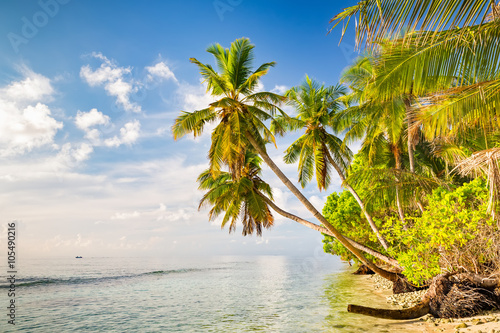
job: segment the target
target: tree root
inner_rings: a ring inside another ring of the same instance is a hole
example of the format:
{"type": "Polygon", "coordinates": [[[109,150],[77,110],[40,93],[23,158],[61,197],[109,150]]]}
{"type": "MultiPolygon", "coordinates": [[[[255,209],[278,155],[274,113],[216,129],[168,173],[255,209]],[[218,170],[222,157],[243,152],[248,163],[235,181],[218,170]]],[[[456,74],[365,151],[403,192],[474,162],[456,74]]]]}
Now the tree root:
{"type": "Polygon", "coordinates": [[[485,278],[478,275],[462,274],[455,275],[447,273],[436,276],[432,281],[427,292],[423,297],[421,302],[417,305],[411,308],[400,310],[378,309],[354,305],[348,305],[348,312],[361,314],[380,318],[401,320],[404,319],[415,319],[429,313],[438,318],[459,318],[473,316],[485,310],[496,309],[500,309],[500,281],[497,279],[485,278]]]}

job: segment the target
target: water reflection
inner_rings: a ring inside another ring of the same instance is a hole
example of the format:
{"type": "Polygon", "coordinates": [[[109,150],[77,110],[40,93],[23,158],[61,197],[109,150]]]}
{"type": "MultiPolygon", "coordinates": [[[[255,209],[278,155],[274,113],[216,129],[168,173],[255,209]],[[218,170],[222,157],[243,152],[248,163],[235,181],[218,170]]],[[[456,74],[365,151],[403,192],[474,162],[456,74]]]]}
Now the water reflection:
{"type": "Polygon", "coordinates": [[[323,300],[329,307],[329,314],[325,317],[322,328],[324,332],[375,332],[402,332],[406,333],[421,332],[425,332],[425,324],[418,320],[399,321],[380,319],[348,313],[347,310],[347,304],[354,304],[373,307],[386,308],[396,308],[386,303],[385,298],[392,293],[387,290],[381,290],[373,291],[373,282],[371,276],[364,276],[352,275],[352,269],[344,272],[327,275],[324,284],[324,293],[323,300]]]}

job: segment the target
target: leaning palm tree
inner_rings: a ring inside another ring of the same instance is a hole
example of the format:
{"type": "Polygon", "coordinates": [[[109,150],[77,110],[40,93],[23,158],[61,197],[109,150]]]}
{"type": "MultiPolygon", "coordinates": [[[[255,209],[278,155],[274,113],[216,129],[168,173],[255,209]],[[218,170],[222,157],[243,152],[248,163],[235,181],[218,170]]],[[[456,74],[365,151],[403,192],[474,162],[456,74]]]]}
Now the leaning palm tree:
{"type": "Polygon", "coordinates": [[[306,76],[305,81],[299,86],[288,90],[286,94],[297,111],[297,116],[293,118],[285,117],[276,117],[271,124],[271,130],[282,134],[286,131],[300,130],[305,129],[305,133],[292,143],[287,150],[284,158],[285,162],[290,164],[298,161],[299,181],[304,188],[316,173],[316,181],[320,190],[327,188],[330,182],[332,166],[336,171],[344,185],[355,198],[377,238],[384,249],[388,251],[388,245],[366,208],[363,201],[355,190],[346,180],[346,170],[352,157],[352,153],[347,146],[343,144],[341,139],[328,132],[332,127],[335,117],[341,106],[339,98],[345,94],[345,88],[339,85],[334,87],[326,87],[306,76]]]}
{"type": "Polygon", "coordinates": [[[271,119],[277,113],[284,115],[279,106],[286,98],[269,92],[255,92],[260,78],[276,63],[272,62],[264,64],[252,71],[253,51],[254,47],[247,38],[241,38],[232,43],[230,48],[224,48],[218,44],[211,46],[206,50],[214,56],[217,64],[218,72],[210,65],[202,63],[194,58],[189,59],[197,65],[203,78],[207,84],[207,90],[219,99],[204,109],[191,112],[184,112],[176,119],[172,129],[175,140],[191,132],[196,136],[201,135],[207,123],[217,123],[211,137],[211,145],[208,156],[210,165],[210,171],[215,178],[223,167],[227,167],[232,176],[236,178],[240,177],[244,164],[246,150],[253,150],[259,154],[264,161],[285,185],[313,215],[316,219],[328,229],[339,241],[343,245],[371,269],[388,279],[395,280],[399,277],[380,268],[364,257],[360,251],[350,244],[348,240],[334,228],[292,183],[277,166],[268,155],[265,146],[267,142],[275,142],[274,137],[269,129],[265,126],[264,121],[271,119]]]}
{"type": "Polygon", "coordinates": [[[210,170],[206,170],[199,176],[198,181],[200,184],[199,189],[207,191],[200,201],[199,209],[207,205],[212,205],[209,214],[209,220],[213,222],[220,214],[224,213],[221,224],[221,228],[224,228],[229,221],[229,232],[235,231],[238,220],[241,220],[243,227],[242,233],[244,236],[256,232],[257,235],[262,235],[263,228],[270,228],[274,222],[274,218],[269,207],[268,201],[272,201],[272,194],[271,187],[259,177],[261,172],[260,165],[260,158],[247,149],[245,156],[244,164],[238,178],[234,178],[229,172],[220,172],[215,178],[210,170]]]}
{"type": "MultiPolygon", "coordinates": [[[[269,185],[260,178],[262,160],[254,153],[247,151],[245,157],[245,165],[239,179],[235,179],[229,172],[221,172],[215,178],[209,170],[204,171],[197,179],[200,184],[199,189],[206,191],[199,204],[199,209],[206,206],[211,206],[209,213],[209,220],[213,221],[223,214],[220,228],[224,228],[229,222],[229,232],[235,231],[237,222],[241,221],[243,228],[242,234],[246,236],[255,232],[260,236],[264,228],[268,229],[274,225],[274,219],[271,210],[286,218],[299,223],[309,228],[334,237],[332,233],[324,227],[313,223],[280,208],[273,202],[272,191],[269,185]]],[[[351,239],[346,238],[354,247],[392,266],[399,271],[403,270],[396,260],[351,239]]]]}

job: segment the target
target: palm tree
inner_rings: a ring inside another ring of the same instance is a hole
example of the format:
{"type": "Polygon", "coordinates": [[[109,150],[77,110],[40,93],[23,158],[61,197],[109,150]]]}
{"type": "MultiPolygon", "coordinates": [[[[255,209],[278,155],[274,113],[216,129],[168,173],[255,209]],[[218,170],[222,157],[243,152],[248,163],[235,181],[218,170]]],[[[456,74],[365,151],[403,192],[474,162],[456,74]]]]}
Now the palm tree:
{"type": "MultiPolygon", "coordinates": [[[[230,172],[221,172],[215,178],[208,169],[198,176],[199,190],[207,190],[200,202],[199,209],[205,206],[211,206],[209,213],[209,220],[213,221],[223,213],[225,213],[220,225],[223,229],[229,221],[229,232],[235,231],[238,219],[243,223],[242,235],[246,236],[255,232],[260,236],[264,227],[268,229],[274,225],[274,219],[270,209],[284,217],[299,223],[309,228],[334,237],[332,233],[326,228],[308,221],[282,209],[274,203],[270,186],[260,178],[262,160],[251,151],[247,151],[245,161],[245,167],[239,179],[234,179],[230,172]]],[[[399,271],[403,270],[396,260],[346,237],[352,246],[389,264],[399,271]]]]}
{"type": "Polygon", "coordinates": [[[215,178],[210,170],[206,170],[199,176],[198,181],[200,184],[199,189],[208,191],[200,201],[199,209],[206,205],[211,205],[212,207],[209,213],[209,220],[213,222],[221,213],[225,212],[221,224],[222,229],[230,221],[229,232],[235,231],[237,221],[241,220],[243,227],[242,233],[244,236],[255,232],[259,237],[262,233],[263,228],[270,228],[274,222],[274,218],[270,210],[268,202],[272,200],[272,192],[270,186],[262,180],[259,176],[261,172],[260,165],[261,159],[249,150],[246,150],[244,165],[238,178],[234,178],[229,172],[220,172],[215,178]]]}
{"type": "Polygon", "coordinates": [[[270,119],[278,112],[283,114],[278,105],[284,101],[284,97],[268,92],[256,92],[257,84],[260,78],[265,75],[270,67],[274,66],[274,62],[264,64],[252,71],[253,47],[247,38],[241,38],[232,43],[230,48],[224,48],[218,44],[211,46],[206,50],[214,56],[218,67],[218,72],[210,65],[203,64],[194,58],[189,59],[197,65],[210,93],[220,99],[210,104],[208,108],[192,112],[184,112],[176,119],[172,129],[175,140],[189,133],[199,136],[207,123],[217,122],[217,126],[213,130],[210,150],[208,154],[212,176],[217,177],[223,166],[227,166],[232,176],[237,179],[241,176],[247,150],[253,150],[259,154],[264,161],[285,185],[313,215],[324,226],[348,249],[366,265],[372,270],[389,279],[396,280],[397,276],[378,267],[364,257],[361,252],[350,244],[320,213],[281,171],[267,154],[265,144],[269,142],[275,142],[274,137],[263,122],[270,119]]]}
{"type": "Polygon", "coordinates": [[[285,117],[276,117],[271,124],[271,131],[282,134],[286,131],[305,129],[305,133],[289,146],[284,157],[285,162],[290,164],[298,161],[299,181],[303,188],[309,182],[315,173],[317,183],[320,190],[327,188],[330,182],[332,167],[336,170],[343,184],[352,194],[361,208],[370,226],[384,249],[388,250],[387,242],[381,234],[359,195],[351,185],[346,182],[346,170],[352,157],[351,151],[343,144],[342,140],[326,130],[332,127],[336,115],[342,105],[338,98],[345,95],[345,88],[339,85],[327,88],[306,76],[305,81],[299,86],[291,89],[286,93],[297,112],[297,116],[293,118],[285,117]]]}
{"type": "MultiPolygon", "coordinates": [[[[412,100],[411,111],[407,112],[408,128],[408,139],[417,131],[422,131],[427,140],[453,141],[472,127],[481,127],[492,131],[485,134],[498,133],[500,114],[500,64],[497,60],[500,56],[500,24],[498,7],[494,1],[478,0],[464,2],[457,0],[415,2],[411,1],[367,0],[347,9],[332,19],[337,24],[359,14],[356,32],[358,46],[367,41],[367,46],[384,49],[376,63],[378,76],[372,83],[379,99],[388,100],[399,95],[416,96],[412,100]],[[402,23],[410,27],[407,33],[402,37],[396,34],[402,27],[402,23]],[[393,35],[392,40],[381,40],[388,35],[393,35]]],[[[489,156],[486,150],[483,156],[489,156]]]]}
{"type": "Polygon", "coordinates": [[[379,75],[376,63],[383,50],[379,50],[380,53],[367,54],[356,59],[355,63],[344,71],[341,82],[346,83],[351,90],[349,101],[356,104],[346,109],[339,117],[344,119],[338,122],[343,125],[346,132],[345,141],[350,142],[363,138],[361,152],[367,155],[369,164],[372,165],[376,157],[389,155],[391,160],[386,170],[378,170],[378,172],[391,171],[385,173],[387,179],[394,178],[395,182],[394,191],[394,197],[400,220],[404,223],[405,217],[401,195],[400,174],[406,161],[403,160],[403,154],[406,153],[405,148],[408,148],[410,164],[410,173],[414,172],[412,141],[408,140],[407,147],[404,146],[405,122],[408,112],[409,97],[405,95],[397,95],[384,99],[379,95],[377,87],[373,84],[379,75]]]}
{"type": "Polygon", "coordinates": [[[249,145],[247,134],[251,135],[260,147],[270,141],[274,142],[274,138],[263,122],[270,119],[277,112],[281,112],[278,105],[284,101],[284,97],[273,93],[256,91],[259,79],[268,72],[269,68],[276,64],[273,62],[265,63],[252,72],[253,48],[248,39],[242,38],[232,43],[230,49],[224,48],[218,44],[211,45],[206,51],[215,56],[219,73],[210,65],[206,65],[193,58],[189,60],[198,66],[201,74],[207,84],[207,91],[219,98],[216,102],[212,103],[205,109],[189,112],[183,112],[175,121],[173,128],[174,139],[177,139],[188,133],[192,133],[196,136],[201,135],[207,123],[219,122],[212,133],[209,154],[210,169],[215,177],[224,165],[237,177],[244,163],[245,153],[249,145]]]}

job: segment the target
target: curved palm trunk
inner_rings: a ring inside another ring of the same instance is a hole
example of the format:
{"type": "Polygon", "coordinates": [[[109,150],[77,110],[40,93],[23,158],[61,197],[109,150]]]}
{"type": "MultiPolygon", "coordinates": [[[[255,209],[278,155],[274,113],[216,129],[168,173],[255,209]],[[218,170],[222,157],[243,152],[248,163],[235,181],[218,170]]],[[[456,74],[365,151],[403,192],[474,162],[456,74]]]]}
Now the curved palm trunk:
{"type": "Polygon", "coordinates": [[[340,178],[343,184],[349,191],[353,195],[364,214],[372,230],[376,235],[380,243],[387,252],[388,249],[388,245],[385,239],[381,234],[378,228],[374,222],[371,216],[368,212],[362,200],[354,189],[347,183],[342,171],[329,154],[327,154],[329,161],[334,167],[339,175],[340,178]]]}
{"type": "Polygon", "coordinates": [[[276,165],[263,149],[259,145],[250,133],[246,131],[245,136],[253,147],[260,155],[266,163],[284,184],[314,216],[321,223],[330,231],[336,239],[350,251],[364,264],[376,273],[389,280],[394,281],[399,278],[397,274],[383,270],[370,261],[357,249],[338,231],[327,221],[297,188],[292,183],[276,165]]]}
{"type": "MultiPolygon", "coordinates": [[[[401,221],[405,230],[406,230],[406,225],[404,217],[404,212],[403,208],[401,204],[399,192],[399,185],[396,185],[396,203],[398,211],[398,214],[401,221]]],[[[395,160],[396,170],[401,170],[401,165],[399,149],[398,148],[393,146],[392,151],[394,155],[395,160]]],[[[399,184],[399,180],[396,176],[396,180],[399,184]]]]}
{"type": "Polygon", "coordinates": [[[404,100],[406,117],[407,121],[407,141],[409,160],[410,171],[414,174],[414,152],[413,148],[412,137],[410,134],[410,129],[412,125],[411,118],[410,120],[410,115],[411,103],[409,97],[405,97],[404,100]]]}
{"type": "Polygon", "coordinates": [[[398,214],[401,221],[406,231],[406,225],[404,217],[404,213],[400,200],[399,190],[399,186],[397,184],[396,189],[396,202],[398,210],[398,214]]]}
{"type": "MultiPolygon", "coordinates": [[[[414,146],[412,140],[412,136],[410,130],[413,125],[412,121],[410,117],[411,106],[411,102],[409,97],[405,97],[407,98],[404,98],[405,110],[407,122],[407,144],[408,148],[409,162],[410,172],[414,173],[415,171],[414,150],[414,146]]],[[[421,202],[419,197],[415,198],[418,207],[422,213],[424,212],[424,208],[422,203],[421,202]]]]}
{"type": "MultiPolygon", "coordinates": [[[[325,234],[335,237],[332,232],[324,227],[318,225],[303,219],[295,215],[290,213],[283,210],[279,207],[271,200],[263,195],[259,193],[259,194],[267,203],[271,208],[279,214],[287,218],[297,222],[307,227],[325,234]]],[[[351,243],[354,247],[364,252],[373,256],[378,259],[387,263],[395,268],[400,272],[402,271],[402,268],[396,260],[370,248],[359,243],[347,237],[344,238],[351,243]]]]}

